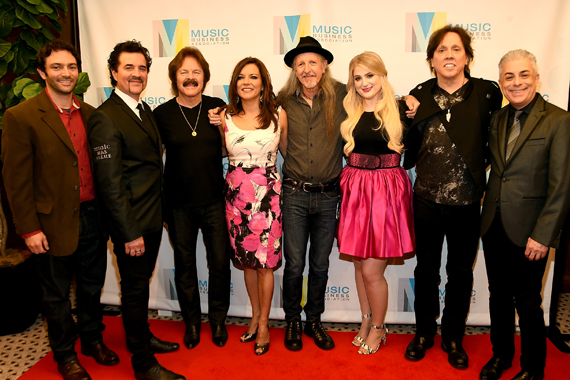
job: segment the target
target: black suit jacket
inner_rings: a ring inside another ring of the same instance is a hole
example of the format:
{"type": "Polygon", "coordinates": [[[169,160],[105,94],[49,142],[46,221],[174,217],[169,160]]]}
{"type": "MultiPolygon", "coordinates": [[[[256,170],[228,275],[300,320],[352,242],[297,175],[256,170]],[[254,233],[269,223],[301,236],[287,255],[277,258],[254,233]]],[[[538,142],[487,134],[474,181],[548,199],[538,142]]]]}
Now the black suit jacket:
{"type": "Polygon", "coordinates": [[[525,247],[529,237],[546,246],[558,248],[561,230],[570,206],[570,113],[563,110],[547,102],[540,95],[528,116],[514,147],[509,160],[505,161],[507,118],[508,120],[508,106],[493,114],[489,136],[489,145],[491,153],[491,171],[482,213],[482,235],[489,229],[496,214],[497,205],[500,205],[501,219],[505,232],[515,245],[525,247]]]}
{"type": "Polygon", "coordinates": [[[98,195],[104,204],[106,227],[114,242],[127,242],[135,240],[145,234],[162,230],[162,145],[156,124],[150,107],[143,102],[147,114],[151,122],[153,131],[147,130],[141,120],[114,91],[109,98],[90,116],[88,123],[88,134],[93,151],[95,180],[98,185],[98,195]]]}
{"type": "Polygon", "coordinates": [[[433,97],[433,88],[436,84],[437,78],[431,79],[417,86],[409,93],[421,102],[417,112],[410,124],[405,144],[406,148],[404,159],[404,168],[409,169],[415,166],[417,158],[423,139],[423,135],[426,124],[426,120],[433,116],[438,115],[475,181],[478,188],[481,193],[485,192],[487,160],[488,156],[487,145],[489,121],[492,112],[501,108],[502,100],[502,94],[497,83],[477,78],[472,78],[467,75],[471,83],[468,88],[463,101],[454,105],[451,110],[452,117],[449,123],[445,118],[446,111],[441,109],[433,97]]]}

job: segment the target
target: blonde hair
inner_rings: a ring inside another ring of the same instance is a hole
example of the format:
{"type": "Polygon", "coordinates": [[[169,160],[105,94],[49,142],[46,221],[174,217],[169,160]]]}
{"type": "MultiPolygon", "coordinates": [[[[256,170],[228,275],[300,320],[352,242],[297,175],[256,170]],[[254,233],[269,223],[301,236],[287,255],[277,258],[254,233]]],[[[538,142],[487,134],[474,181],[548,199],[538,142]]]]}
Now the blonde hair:
{"type": "Polygon", "coordinates": [[[352,59],[349,65],[349,75],[347,87],[347,94],[343,102],[344,107],[348,115],[341,125],[341,134],[346,143],[344,147],[344,153],[348,157],[355,147],[353,133],[355,128],[363,113],[363,99],[356,91],[354,81],[354,71],[357,66],[361,66],[372,73],[381,76],[383,80],[381,92],[381,99],[375,104],[374,114],[379,123],[379,127],[374,130],[381,130],[383,136],[388,142],[388,148],[401,154],[403,147],[402,139],[404,126],[401,122],[397,104],[392,86],[388,82],[386,67],[379,55],[373,52],[365,52],[352,59]]]}

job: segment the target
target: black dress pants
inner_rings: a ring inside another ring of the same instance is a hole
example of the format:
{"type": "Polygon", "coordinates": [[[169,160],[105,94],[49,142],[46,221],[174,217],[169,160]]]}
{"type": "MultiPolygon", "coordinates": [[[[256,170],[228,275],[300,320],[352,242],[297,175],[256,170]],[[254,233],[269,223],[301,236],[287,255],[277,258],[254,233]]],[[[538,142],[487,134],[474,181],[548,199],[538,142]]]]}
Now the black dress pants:
{"type": "Polygon", "coordinates": [[[231,280],[230,259],[230,247],[228,231],[225,215],[225,202],[221,200],[212,204],[194,207],[170,209],[168,221],[169,236],[174,250],[175,274],[175,284],[183,318],[187,325],[200,325],[201,312],[199,286],[196,263],[196,251],[198,231],[202,229],[209,271],[208,284],[208,315],[211,324],[224,324],[228,312],[230,301],[231,280]]]}
{"type": "Polygon", "coordinates": [[[415,283],[415,299],[414,303],[416,322],[416,334],[429,337],[435,335],[437,330],[437,319],[440,313],[440,293],[439,286],[441,279],[440,275],[441,259],[444,237],[447,237],[447,282],[445,288],[445,305],[442,318],[442,339],[447,340],[462,341],[467,317],[470,305],[473,283],[473,266],[477,253],[480,225],[480,207],[479,202],[464,206],[454,206],[438,204],[414,194],[414,221],[416,241],[416,254],[417,264],[414,271],[415,283]]]}
{"type": "Polygon", "coordinates": [[[114,252],[116,256],[121,279],[121,304],[123,323],[127,339],[127,346],[133,354],[131,361],[135,371],[146,371],[158,363],[150,347],[150,340],[153,336],[149,328],[148,317],[149,287],[149,282],[155,267],[160,245],[163,230],[143,235],[145,246],[145,253],[140,256],[131,256],[125,253],[124,242],[114,242],[114,252]]]}
{"type": "Polygon", "coordinates": [[[87,202],[81,205],[80,216],[80,233],[78,246],[74,253],[68,256],[54,256],[49,253],[35,255],[34,259],[43,294],[43,313],[48,325],[48,335],[54,358],[58,363],[63,364],[77,357],[74,348],[76,340],[79,336],[83,345],[89,345],[96,344],[102,341],[102,332],[104,328],[102,321],[102,310],[100,302],[101,292],[105,281],[107,257],[106,246],[107,240],[101,232],[95,202],[87,202]],[[71,314],[70,289],[74,274],[76,281],[76,297],[77,325],[71,314]]]}
{"type": "Polygon", "coordinates": [[[508,359],[514,358],[515,309],[518,314],[521,337],[521,353],[520,364],[522,369],[534,373],[543,373],[545,365],[546,353],[546,333],[541,293],[543,278],[547,261],[547,257],[537,261],[529,261],[524,254],[526,248],[514,245],[504,232],[499,212],[497,213],[490,228],[483,237],[484,253],[490,294],[489,303],[491,322],[491,339],[494,355],[508,359]]]}

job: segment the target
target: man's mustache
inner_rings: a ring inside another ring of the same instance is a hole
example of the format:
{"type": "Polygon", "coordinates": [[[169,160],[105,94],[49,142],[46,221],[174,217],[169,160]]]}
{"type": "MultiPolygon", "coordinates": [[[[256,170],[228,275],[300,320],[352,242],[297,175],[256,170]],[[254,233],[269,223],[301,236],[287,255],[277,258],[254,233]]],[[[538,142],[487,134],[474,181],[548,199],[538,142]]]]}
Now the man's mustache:
{"type": "Polygon", "coordinates": [[[183,87],[193,86],[196,87],[198,86],[198,81],[196,79],[190,78],[188,79],[186,79],[183,83],[183,87]]]}

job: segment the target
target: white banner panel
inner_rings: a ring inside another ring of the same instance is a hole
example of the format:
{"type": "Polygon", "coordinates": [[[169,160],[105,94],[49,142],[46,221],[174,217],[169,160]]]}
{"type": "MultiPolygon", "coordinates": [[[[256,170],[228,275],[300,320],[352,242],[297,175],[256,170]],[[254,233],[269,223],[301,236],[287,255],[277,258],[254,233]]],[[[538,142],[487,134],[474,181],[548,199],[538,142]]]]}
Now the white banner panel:
{"type": "MultiPolygon", "coordinates": [[[[431,31],[445,24],[461,25],[473,34],[475,55],[471,70],[473,76],[494,80],[498,78],[497,64],[501,56],[509,50],[522,47],[537,55],[541,79],[538,89],[546,100],[563,107],[567,104],[570,76],[570,2],[563,0],[542,2],[538,11],[535,1],[502,2],[487,0],[469,3],[427,0],[409,0],[404,2],[355,0],[267,1],[258,0],[191,2],[183,0],[139,0],[135,3],[125,0],[79,0],[79,19],[83,70],[89,73],[92,85],[86,95],[86,101],[97,107],[107,98],[111,90],[106,61],[114,45],[124,40],[137,39],[150,50],[153,60],[144,100],[153,108],[172,98],[166,67],[180,47],[191,45],[198,47],[209,62],[212,78],[204,93],[227,101],[227,88],[233,68],[238,61],[247,56],[259,57],[269,69],[276,92],[283,86],[290,71],[283,61],[283,54],[296,45],[301,36],[312,35],[336,56],[330,70],[337,79],[346,83],[349,61],[356,55],[367,50],[375,51],[384,59],[396,94],[405,95],[411,88],[431,77],[424,54],[431,31]]],[[[337,248],[332,251],[324,321],[361,321],[352,263],[339,255],[337,248]]],[[[415,257],[391,261],[386,270],[390,291],[387,323],[413,323],[414,277],[415,257]]],[[[151,286],[150,309],[179,310],[174,284],[173,253],[165,231],[159,258],[151,286]]],[[[488,325],[488,294],[483,254],[480,250],[475,268],[475,280],[468,323],[474,325],[488,325]]],[[[251,316],[251,311],[241,271],[232,267],[232,291],[230,315],[251,316]]],[[[113,255],[109,253],[109,265],[103,303],[119,304],[118,273],[113,255]]],[[[202,312],[207,312],[207,270],[203,244],[198,245],[198,263],[202,312]]],[[[275,272],[275,290],[271,318],[283,318],[282,301],[282,268],[275,272]]],[[[545,278],[544,303],[546,314],[549,306],[553,262],[551,258],[545,278]]],[[[441,299],[444,295],[446,250],[443,251],[441,299]]]]}

